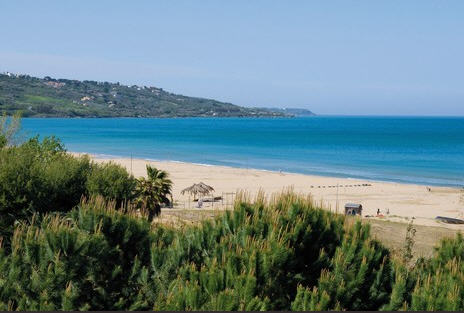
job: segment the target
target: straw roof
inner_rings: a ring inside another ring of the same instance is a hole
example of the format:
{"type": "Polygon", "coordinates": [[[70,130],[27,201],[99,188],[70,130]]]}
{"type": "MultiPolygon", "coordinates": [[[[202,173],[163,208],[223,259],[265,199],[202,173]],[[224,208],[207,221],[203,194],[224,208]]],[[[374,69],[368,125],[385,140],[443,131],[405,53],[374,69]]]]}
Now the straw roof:
{"type": "Polygon", "coordinates": [[[214,188],[201,182],[197,184],[193,184],[193,185],[182,190],[181,193],[182,195],[186,193],[188,193],[194,195],[200,194],[201,195],[205,195],[210,194],[213,190],[214,192],[214,188]]]}

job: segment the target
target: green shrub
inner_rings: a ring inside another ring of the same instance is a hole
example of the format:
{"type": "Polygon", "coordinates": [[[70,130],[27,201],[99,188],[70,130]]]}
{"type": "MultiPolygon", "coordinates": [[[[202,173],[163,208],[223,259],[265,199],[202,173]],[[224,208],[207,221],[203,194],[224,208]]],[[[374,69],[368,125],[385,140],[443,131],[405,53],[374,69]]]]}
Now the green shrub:
{"type": "Polygon", "coordinates": [[[76,158],[66,154],[60,142],[53,138],[46,138],[40,142],[36,136],[20,146],[13,146],[0,150],[0,235],[7,237],[11,234],[12,226],[15,221],[26,219],[36,212],[43,213],[53,211],[68,211],[78,203],[82,195],[86,192],[85,185],[90,168],[90,162],[88,158],[76,158]]]}
{"type": "Polygon", "coordinates": [[[77,205],[82,197],[86,197],[90,195],[101,195],[108,200],[116,200],[119,206],[126,200],[131,201],[136,182],[134,178],[128,174],[124,168],[114,164],[92,164],[87,156],[77,157],[67,154],[60,141],[53,137],[47,137],[40,141],[37,136],[18,146],[9,146],[0,150],[0,236],[4,237],[7,242],[12,233],[12,227],[15,222],[29,219],[34,213],[67,212],[77,205]]]}
{"type": "Polygon", "coordinates": [[[66,218],[54,215],[47,215],[38,220],[33,219],[31,225],[18,226],[15,231],[10,255],[6,255],[4,250],[0,252],[0,301],[2,309],[29,310],[80,310],[84,309],[103,310],[119,310],[130,307],[135,299],[134,294],[139,288],[147,272],[146,266],[150,259],[150,225],[144,220],[131,217],[115,211],[114,207],[108,207],[100,200],[93,200],[89,202],[84,202],[66,218]]]}
{"type": "Polygon", "coordinates": [[[312,310],[324,311],[333,310],[368,310],[377,309],[389,300],[391,285],[388,250],[380,245],[377,241],[371,239],[369,235],[369,225],[363,225],[358,221],[345,235],[342,243],[336,250],[335,255],[331,260],[328,268],[323,270],[317,285],[311,290],[300,286],[295,300],[292,304],[292,309],[297,311],[312,310]]]}
{"type": "MultiPolygon", "coordinates": [[[[348,217],[334,214],[314,206],[312,201],[287,191],[267,202],[260,195],[253,203],[240,194],[233,210],[199,224],[175,229],[158,224],[152,225],[128,206],[125,214],[117,208],[114,201],[108,203],[101,197],[83,200],[67,214],[34,213],[26,222],[16,223],[10,249],[0,248],[0,309],[23,310],[286,310],[377,310],[381,309],[400,310],[464,310],[464,237],[443,240],[432,259],[419,259],[413,266],[400,257],[392,258],[389,251],[370,236],[370,227],[348,217]]],[[[56,207],[54,211],[67,211],[56,207]]]]}
{"type": "Polygon", "coordinates": [[[142,219],[116,211],[111,204],[108,208],[100,199],[82,203],[66,217],[46,217],[33,220],[30,226],[18,224],[12,243],[11,254],[0,254],[0,299],[5,307],[24,310],[41,309],[134,309],[217,310],[221,309],[240,310],[288,309],[296,294],[298,284],[317,282],[323,268],[329,268],[333,257],[342,241],[344,231],[344,218],[314,207],[311,201],[286,193],[267,204],[262,201],[251,203],[244,201],[238,202],[234,211],[197,226],[174,230],[159,225],[150,230],[150,224],[142,219]],[[328,247],[326,252],[319,254],[323,247],[328,247]],[[32,277],[30,283],[25,277],[32,277]]]}
{"type": "Polygon", "coordinates": [[[9,116],[4,112],[0,117],[0,148],[10,145],[14,144],[17,139],[18,134],[21,124],[21,117],[22,113],[20,112],[15,113],[13,116],[9,116]]]}
{"type": "Polygon", "coordinates": [[[419,311],[460,311],[464,310],[464,237],[459,233],[455,239],[444,239],[436,249],[435,254],[431,259],[419,259],[416,265],[411,269],[406,268],[403,264],[395,265],[398,269],[391,296],[390,303],[384,308],[396,310],[399,309],[419,311]]]}
{"type": "Polygon", "coordinates": [[[238,201],[233,212],[227,212],[213,221],[203,223],[201,227],[187,229],[168,247],[157,251],[156,255],[163,253],[166,257],[157,257],[154,271],[163,272],[162,279],[152,287],[157,293],[154,309],[167,310],[275,310],[288,309],[297,292],[297,286],[301,284],[311,287],[316,284],[323,268],[329,268],[333,257],[344,236],[344,218],[314,207],[311,200],[299,197],[292,193],[285,193],[267,203],[259,200],[252,204],[247,201],[238,201]]]}
{"type": "Polygon", "coordinates": [[[126,169],[119,165],[109,162],[111,163],[99,164],[93,163],[86,184],[87,191],[89,195],[101,195],[107,200],[115,200],[118,206],[123,204],[127,201],[131,201],[134,196],[134,192],[136,184],[136,180],[128,173],[126,169]]]}

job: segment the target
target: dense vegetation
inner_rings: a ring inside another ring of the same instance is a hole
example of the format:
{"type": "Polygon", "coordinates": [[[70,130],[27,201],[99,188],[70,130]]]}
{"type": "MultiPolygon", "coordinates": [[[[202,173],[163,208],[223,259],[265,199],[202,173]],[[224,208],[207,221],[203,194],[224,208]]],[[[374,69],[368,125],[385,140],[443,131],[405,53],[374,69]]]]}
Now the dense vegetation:
{"type": "Polygon", "coordinates": [[[280,112],[272,112],[264,109],[246,108],[231,104],[209,99],[190,97],[174,94],[157,87],[135,86],[127,86],[116,83],[47,78],[42,79],[24,75],[8,74],[0,74],[0,112],[11,114],[20,110],[25,117],[166,117],[191,117],[195,116],[240,117],[285,116],[280,112]]]}
{"type": "Polygon", "coordinates": [[[171,184],[165,172],[149,168],[147,178],[136,180],[124,169],[114,164],[100,166],[83,157],[78,158],[66,154],[62,145],[55,138],[33,138],[23,144],[13,145],[5,137],[16,123],[0,123],[0,137],[3,143],[0,147],[0,226],[2,241],[0,252],[0,309],[11,310],[290,310],[464,310],[464,240],[462,236],[442,241],[432,258],[413,261],[410,254],[414,238],[408,235],[403,254],[394,254],[370,236],[369,225],[360,223],[356,218],[337,215],[315,206],[311,200],[287,191],[266,201],[261,193],[253,202],[243,194],[238,196],[234,209],[197,225],[176,228],[150,223],[144,210],[153,209],[152,217],[159,212],[159,203],[165,200],[171,184]]]}
{"type": "Polygon", "coordinates": [[[42,215],[51,212],[68,212],[79,203],[82,197],[102,196],[106,201],[114,201],[117,208],[123,207],[129,204],[140,210],[142,215],[147,215],[151,218],[159,214],[161,205],[170,203],[168,197],[171,191],[171,183],[166,172],[148,166],[147,171],[150,177],[137,179],[127,173],[126,169],[113,163],[99,164],[90,161],[87,156],[75,157],[67,153],[59,140],[53,137],[47,137],[40,141],[38,137],[34,137],[19,145],[14,145],[15,137],[15,131],[19,128],[20,120],[18,115],[11,119],[4,116],[0,118],[0,235],[8,244],[15,225],[18,221],[27,221],[35,214],[42,215]],[[147,185],[151,187],[148,193],[143,187],[147,185]],[[158,173],[155,178],[151,173],[158,173]],[[149,202],[150,206],[142,205],[149,202]]]}

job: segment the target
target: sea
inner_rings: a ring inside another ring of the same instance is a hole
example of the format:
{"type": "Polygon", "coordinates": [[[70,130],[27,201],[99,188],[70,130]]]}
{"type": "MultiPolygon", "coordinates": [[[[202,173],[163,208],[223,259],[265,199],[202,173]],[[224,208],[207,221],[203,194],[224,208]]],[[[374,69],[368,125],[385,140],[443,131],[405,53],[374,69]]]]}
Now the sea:
{"type": "Polygon", "coordinates": [[[104,157],[129,157],[153,160],[166,160],[307,174],[431,185],[464,187],[464,117],[405,117],[339,116],[316,116],[296,118],[174,118],[170,119],[144,118],[24,118],[22,134],[24,138],[35,136],[56,136],[62,141],[68,151],[89,153],[104,157]]]}

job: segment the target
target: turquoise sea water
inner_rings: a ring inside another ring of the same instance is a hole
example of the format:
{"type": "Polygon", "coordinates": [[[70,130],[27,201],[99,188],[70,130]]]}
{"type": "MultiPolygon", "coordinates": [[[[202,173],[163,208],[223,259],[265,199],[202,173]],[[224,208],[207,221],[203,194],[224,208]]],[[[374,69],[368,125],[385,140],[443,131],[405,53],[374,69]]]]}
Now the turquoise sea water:
{"type": "Polygon", "coordinates": [[[119,156],[160,160],[172,160],[199,163],[322,175],[436,185],[464,186],[464,117],[327,117],[319,117],[276,119],[219,118],[156,119],[119,118],[115,119],[23,119],[23,127],[26,135],[55,135],[63,141],[69,151],[86,152],[111,156],[119,156]]]}

